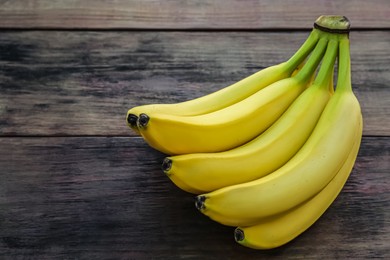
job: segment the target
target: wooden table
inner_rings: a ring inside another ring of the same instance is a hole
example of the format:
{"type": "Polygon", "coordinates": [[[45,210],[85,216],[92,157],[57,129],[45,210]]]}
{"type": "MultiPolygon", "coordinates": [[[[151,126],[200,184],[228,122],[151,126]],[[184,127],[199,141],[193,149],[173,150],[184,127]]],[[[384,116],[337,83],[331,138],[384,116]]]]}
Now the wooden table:
{"type": "Polygon", "coordinates": [[[0,253],[1,259],[257,259],[273,258],[346,259],[390,258],[390,189],[389,185],[390,161],[390,5],[387,0],[325,1],[295,1],[267,0],[183,1],[165,0],[103,1],[16,0],[0,2],[0,253]],[[290,57],[306,38],[315,19],[321,14],[338,14],[347,16],[351,21],[352,80],[355,92],[361,103],[364,117],[364,135],[360,152],[351,176],[339,197],[315,225],[291,243],[275,250],[259,251],[242,247],[233,241],[233,228],[220,225],[208,219],[195,209],[192,195],[181,191],[159,170],[164,155],[152,149],[125,125],[126,110],[136,105],[161,102],[170,103],[194,98],[221,88],[263,68],[283,61],[290,57]]]}

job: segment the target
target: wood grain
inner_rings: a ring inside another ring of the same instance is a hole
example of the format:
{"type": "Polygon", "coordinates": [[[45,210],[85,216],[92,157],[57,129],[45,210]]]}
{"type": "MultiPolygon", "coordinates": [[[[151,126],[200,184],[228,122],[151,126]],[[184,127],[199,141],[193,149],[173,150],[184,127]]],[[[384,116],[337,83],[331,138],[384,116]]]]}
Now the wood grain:
{"type": "MultiPolygon", "coordinates": [[[[286,60],[296,51],[309,34],[305,32],[226,32],[222,33],[200,32],[91,32],[69,31],[0,32],[0,135],[6,136],[29,135],[48,136],[57,135],[134,135],[125,125],[125,116],[128,109],[137,105],[152,103],[169,103],[187,100],[212,92],[237,81],[261,69],[286,60]]],[[[390,109],[389,105],[390,95],[388,88],[390,64],[390,31],[364,31],[351,33],[352,80],[356,94],[361,102],[364,118],[364,135],[390,135],[390,109]]]]}
{"type": "Polygon", "coordinates": [[[193,195],[185,193],[173,185],[159,168],[164,155],[149,148],[141,138],[108,137],[2,137],[0,143],[0,256],[16,259],[30,258],[41,259],[89,259],[93,258],[160,259],[255,259],[271,257],[278,259],[294,258],[325,259],[345,259],[350,257],[354,259],[389,258],[390,227],[389,223],[390,203],[390,188],[388,174],[390,159],[390,137],[364,137],[359,155],[352,174],[343,191],[334,203],[318,222],[294,241],[278,249],[269,251],[257,251],[245,248],[235,243],[233,237],[233,228],[217,224],[197,212],[193,204],[193,195]]]}
{"type": "Polygon", "coordinates": [[[73,1],[61,0],[0,1],[0,259],[369,259],[373,258],[390,259],[390,187],[389,182],[390,160],[390,94],[388,86],[390,81],[390,6],[389,1],[307,0],[288,1],[278,0],[206,0],[202,1],[154,0],[73,1]],[[176,188],[159,168],[165,155],[150,148],[140,137],[136,137],[125,124],[125,113],[133,106],[150,103],[171,103],[191,99],[222,88],[261,69],[288,59],[306,38],[315,19],[322,14],[338,14],[347,16],[351,22],[352,81],[355,92],[362,105],[364,120],[364,138],[353,172],[339,197],[321,218],[307,231],[289,244],[274,250],[262,251],[245,248],[233,242],[233,228],[215,223],[198,212],[194,206],[194,196],[176,188]]]}
{"type": "Polygon", "coordinates": [[[127,29],[289,29],[293,28],[306,29],[310,28],[317,17],[332,14],[345,15],[351,20],[353,28],[390,28],[390,3],[386,0],[356,0],[352,1],[346,0],[333,1],[323,0],[312,1],[308,0],[286,1],[280,0],[248,0],[244,1],[234,0],[220,0],[214,1],[210,0],[198,1],[167,0],[163,1],[149,0],[137,0],[131,1],[121,0],[109,1],[105,0],[85,1],[41,0],[22,1],[18,0],[11,1],[0,0],[0,28],[60,28],[73,29],[77,28],[104,29],[122,28],[127,29]]]}

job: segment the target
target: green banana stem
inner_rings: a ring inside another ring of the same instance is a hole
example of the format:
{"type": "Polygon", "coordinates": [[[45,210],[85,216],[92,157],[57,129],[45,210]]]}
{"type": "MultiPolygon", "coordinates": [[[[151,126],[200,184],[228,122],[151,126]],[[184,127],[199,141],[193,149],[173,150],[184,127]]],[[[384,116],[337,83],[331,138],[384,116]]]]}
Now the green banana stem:
{"type": "Polygon", "coordinates": [[[346,34],[339,42],[339,59],[338,76],[336,90],[343,91],[352,91],[351,76],[351,72],[350,51],[350,42],[348,37],[346,34]]]}
{"type": "Polygon", "coordinates": [[[307,57],[310,53],[315,47],[319,39],[319,34],[317,29],[313,29],[312,31],[306,40],[302,45],[286,63],[287,67],[287,71],[291,74],[307,57]]]}
{"type": "Polygon", "coordinates": [[[333,75],[334,65],[337,56],[338,50],[338,41],[334,39],[330,39],[328,43],[327,49],[322,62],[320,69],[314,82],[315,85],[324,86],[328,87],[330,83],[332,75],[333,75]]]}
{"type": "Polygon", "coordinates": [[[324,37],[319,40],[315,48],[309,58],[307,62],[302,69],[302,70],[297,73],[295,77],[299,80],[301,80],[305,81],[309,80],[311,76],[317,68],[318,65],[323,56],[327,46],[328,40],[328,39],[324,37]]]}

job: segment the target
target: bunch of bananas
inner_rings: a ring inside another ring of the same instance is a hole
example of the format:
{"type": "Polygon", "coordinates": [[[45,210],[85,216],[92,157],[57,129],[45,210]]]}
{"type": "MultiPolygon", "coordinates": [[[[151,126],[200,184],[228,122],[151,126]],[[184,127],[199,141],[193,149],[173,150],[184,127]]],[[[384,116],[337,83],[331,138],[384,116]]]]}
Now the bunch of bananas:
{"type": "Polygon", "coordinates": [[[320,217],[336,198],[349,176],[357,156],[362,136],[362,116],[359,103],[352,90],[351,82],[349,30],[350,24],[345,16],[321,16],[316,21],[308,38],[292,57],[285,62],[262,70],[230,86],[205,96],[188,101],[172,104],[154,104],[138,106],[130,109],[126,117],[128,125],[141,136],[152,147],[168,155],[162,163],[163,170],[173,183],[185,191],[198,195],[195,201],[196,208],[213,220],[227,226],[236,226],[234,237],[237,242],[250,248],[265,249],[278,247],[290,241],[306,230],[320,217]],[[333,81],[337,58],[337,83],[335,88],[333,81]]]}

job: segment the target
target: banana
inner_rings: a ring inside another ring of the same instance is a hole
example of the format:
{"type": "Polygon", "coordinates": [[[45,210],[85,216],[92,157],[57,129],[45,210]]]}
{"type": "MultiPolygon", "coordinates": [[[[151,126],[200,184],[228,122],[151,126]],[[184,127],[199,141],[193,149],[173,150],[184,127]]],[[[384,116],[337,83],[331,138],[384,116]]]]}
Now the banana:
{"type": "MultiPolygon", "coordinates": [[[[190,193],[196,194],[200,194],[204,192],[205,191],[198,190],[188,185],[184,182],[179,179],[176,179],[174,183],[179,187],[184,190],[190,193]]],[[[293,73],[292,75],[296,75],[302,68],[305,63],[306,62],[302,62],[293,73]]],[[[170,168],[170,161],[168,160],[164,160],[163,163],[163,168],[170,168]]],[[[309,84],[311,84],[314,80],[314,74],[315,76],[314,72],[313,75],[310,80],[309,84]]],[[[333,91],[333,81],[330,85],[331,87],[330,91],[333,91]]]]}
{"type": "Polygon", "coordinates": [[[307,141],[293,158],[274,172],[256,180],[241,184],[225,187],[209,193],[197,196],[195,205],[202,213],[221,224],[233,226],[248,226],[256,224],[259,220],[287,211],[311,198],[322,190],[333,178],[342,166],[360,133],[359,129],[362,127],[362,117],[360,105],[352,90],[350,75],[349,39],[347,34],[339,34],[339,66],[336,90],[326,106],[316,126],[307,141]]]}
{"type": "Polygon", "coordinates": [[[243,144],[251,140],[265,130],[281,116],[281,115],[290,105],[306,88],[311,76],[316,69],[325,51],[328,39],[323,36],[318,42],[312,54],[302,69],[293,77],[283,79],[272,84],[243,100],[225,108],[206,114],[195,116],[181,116],[162,114],[158,113],[140,114],[138,121],[138,127],[141,134],[145,141],[152,147],[162,152],[170,155],[177,154],[184,154],[202,152],[217,152],[233,148],[243,144]]]}
{"type": "MultiPolygon", "coordinates": [[[[189,192],[190,193],[197,194],[201,194],[202,192],[201,190],[197,190],[197,189],[190,186],[186,183],[178,179],[174,184],[178,187],[185,191],[189,192]]],[[[164,167],[170,167],[170,162],[165,160],[164,159],[163,166],[164,167]]]]}
{"type": "Polygon", "coordinates": [[[162,165],[163,170],[172,181],[179,187],[189,192],[196,190],[204,192],[209,192],[220,188],[253,180],[264,176],[280,167],[285,163],[300,149],[312,132],[324,108],[333,92],[333,75],[334,63],[337,55],[338,43],[337,39],[331,39],[329,43],[319,72],[314,83],[301,94],[278,120],[262,134],[251,141],[239,147],[227,151],[216,153],[199,153],[174,156],[165,158],[162,165]],[[193,190],[185,189],[189,187],[193,190]]]}
{"type": "Polygon", "coordinates": [[[137,106],[132,108],[127,112],[126,119],[128,126],[138,133],[137,122],[140,113],[144,113],[148,114],[157,112],[166,114],[186,116],[191,116],[209,113],[223,108],[242,100],[263,88],[279,80],[290,77],[295,70],[306,58],[314,48],[318,41],[321,33],[318,29],[313,29],[307,39],[290,59],[279,64],[263,69],[229,86],[204,96],[178,103],[170,104],[152,104],[137,106]]]}
{"type": "Polygon", "coordinates": [[[347,159],[340,170],[327,186],[322,191],[306,202],[288,211],[259,222],[252,226],[235,228],[234,237],[237,242],[244,246],[256,249],[270,249],[279,247],[291,241],[305,231],[315,223],[330,206],[336,198],[344,186],[352,170],[357,157],[361,141],[362,127],[359,127],[359,134],[351,151],[347,159]]]}

